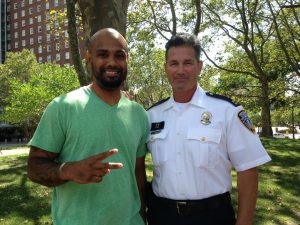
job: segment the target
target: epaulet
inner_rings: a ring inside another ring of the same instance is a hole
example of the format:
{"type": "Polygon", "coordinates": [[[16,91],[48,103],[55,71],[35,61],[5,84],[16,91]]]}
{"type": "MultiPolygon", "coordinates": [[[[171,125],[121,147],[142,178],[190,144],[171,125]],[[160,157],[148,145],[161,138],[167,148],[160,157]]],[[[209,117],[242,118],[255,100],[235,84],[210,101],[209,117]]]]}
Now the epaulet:
{"type": "Polygon", "coordinates": [[[206,95],[211,97],[221,99],[226,101],[230,103],[236,107],[241,105],[236,103],[230,98],[222,95],[217,94],[213,94],[213,93],[206,92],[206,95]]]}
{"type": "Polygon", "coordinates": [[[157,102],[147,109],[147,111],[152,108],[163,103],[169,99],[170,97],[167,98],[162,100],[158,102],[157,102]]]}

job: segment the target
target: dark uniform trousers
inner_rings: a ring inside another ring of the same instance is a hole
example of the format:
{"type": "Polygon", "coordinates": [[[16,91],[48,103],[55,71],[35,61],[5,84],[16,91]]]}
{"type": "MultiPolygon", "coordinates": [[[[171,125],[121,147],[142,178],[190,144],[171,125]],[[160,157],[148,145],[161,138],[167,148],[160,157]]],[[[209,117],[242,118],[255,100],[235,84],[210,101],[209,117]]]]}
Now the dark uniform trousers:
{"type": "Polygon", "coordinates": [[[148,225],[235,225],[236,220],[234,211],[231,202],[230,194],[228,192],[223,194],[200,200],[172,200],[164,198],[157,197],[149,187],[147,195],[147,217],[148,225]]]}

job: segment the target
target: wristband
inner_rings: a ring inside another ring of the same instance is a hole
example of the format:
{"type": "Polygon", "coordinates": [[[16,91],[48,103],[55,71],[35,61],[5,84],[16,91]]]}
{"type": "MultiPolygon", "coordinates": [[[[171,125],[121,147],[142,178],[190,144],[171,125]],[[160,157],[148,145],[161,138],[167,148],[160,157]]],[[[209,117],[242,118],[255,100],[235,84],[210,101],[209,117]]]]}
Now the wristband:
{"type": "Polygon", "coordinates": [[[66,164],[66,162],[62,163],[59,167],[59,174],[61,174],[63,168],[66,164]]]}

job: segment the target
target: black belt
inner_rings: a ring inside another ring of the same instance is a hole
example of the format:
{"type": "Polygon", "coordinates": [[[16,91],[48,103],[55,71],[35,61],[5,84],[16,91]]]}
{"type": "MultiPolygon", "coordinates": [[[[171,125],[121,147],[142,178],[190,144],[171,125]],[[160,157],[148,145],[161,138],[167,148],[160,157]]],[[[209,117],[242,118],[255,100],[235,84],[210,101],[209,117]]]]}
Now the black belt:
{"type": "Polygon", "coordinates": [[[226,193],[199,200],[175,200],[154,196],[154,200],[157,204],[161,204],[170,207],[174,208],[177,212],[178,214],[183,215],[191,215],[203,210],[209,210],[218,208],[226,205],[231,204],[231,199],[230,194],[231,193],[227,192],[226,193]]]}

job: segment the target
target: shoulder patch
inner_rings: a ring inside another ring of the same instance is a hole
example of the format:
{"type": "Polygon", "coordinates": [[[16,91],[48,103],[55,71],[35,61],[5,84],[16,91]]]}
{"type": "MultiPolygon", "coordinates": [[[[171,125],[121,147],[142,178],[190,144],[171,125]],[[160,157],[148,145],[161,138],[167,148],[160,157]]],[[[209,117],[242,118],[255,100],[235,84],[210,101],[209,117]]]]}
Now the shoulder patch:
{"type": "Polygon", "coordinates": [[[255,128],[250,119],[245,111],[246,110],[242,110],[238,113],[238,117],[239,119],[245,127],[253,133],[255,134],[256,133],[255,128]]]}
{"type": "Polygon", "coordinates": [[[230,98],[222,95],[217,94],[213,94],[213,93],[206,92],[206,95],[211,97],[220,99],[228,102],[235,106],[236,107],[241,105],[236,103],[230,98]]]}
{"type": "Polygon", "coordinates": [[[150,107],[147,109],[147,111],[152,108],[161,104],[168,100],[170,97],[167,98],[162,100],[154,104],[150,107]]]}

